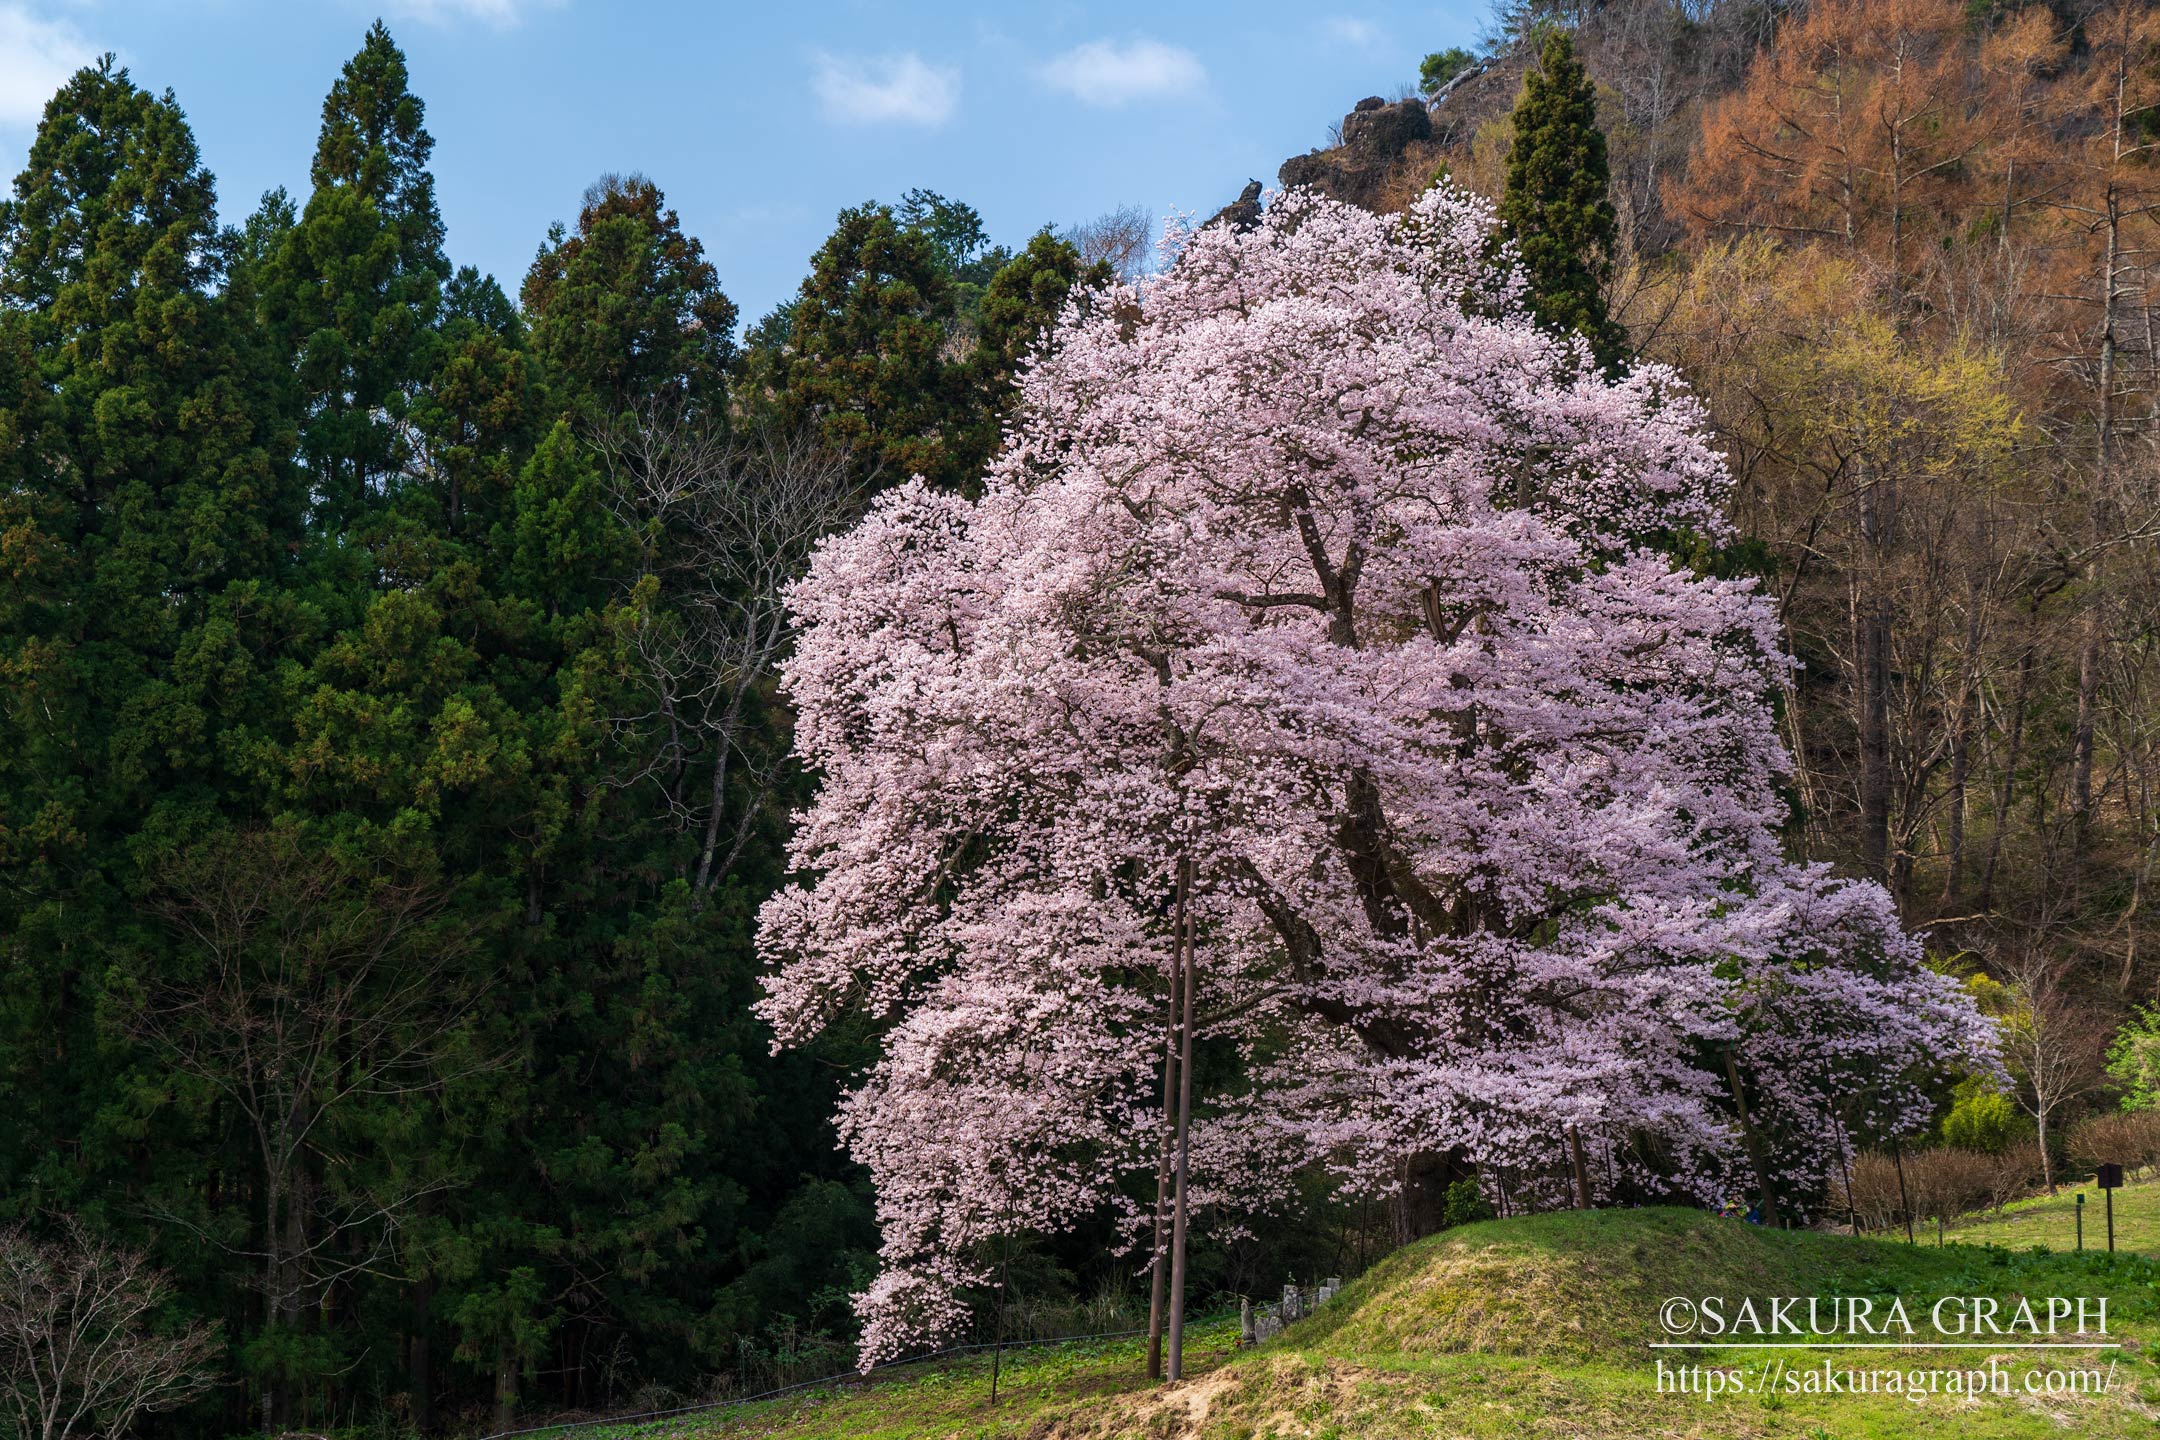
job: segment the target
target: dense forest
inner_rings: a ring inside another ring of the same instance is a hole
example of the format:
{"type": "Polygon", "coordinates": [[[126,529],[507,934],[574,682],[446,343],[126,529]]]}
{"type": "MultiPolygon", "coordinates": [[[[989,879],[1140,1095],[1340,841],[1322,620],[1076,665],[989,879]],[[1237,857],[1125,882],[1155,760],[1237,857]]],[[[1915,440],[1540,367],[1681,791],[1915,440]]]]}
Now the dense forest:
{"type": "MultiPolygon", "coordinates": [[[[1167,264],[1136,211],[994,244],[967,204],[916,189],[843,211],[791,302],[746,326],[706,251],[644,175],[602,176],[510,291],[447,254],[423,105],[379,23],[329,88],[305,193],[274,192],[229,228],[179,101],[106,60],[54,95],[0,215],[0,1219],[82,1250],[140,1247],[167,1278],[159,1323],[199,1347],[212,1384],[159,1426],[192,1435],[359,1425],[432,1433],[671,1398],[845,1361],[878,1241],[866,1178],[835,1146],[833,1102],[877,1049],[864,1021],[779,1053],[758,1017],[757,908],[784,878],[788,817],[805,795],[774,673],[790,642],[782,595],[817,543],[906,476],[967,493],[996,449],[1018,372],[1072,295],[1167,264]]],[[[1390,212],[1442,177],[1495,198],[1541,316],[1618,374],[1640,356],[1686,375],[1738,480],[1738,541],[1692,559],[1771,587],[1797,660],[1779,718],[1792,753],[1790,847],[1888,885],[1904,918],[2013,1025],[2011,1097],[2042,1140],[2081,1111],[2160,1097],[2136,1081],[2160,976],[2142,946],[2160,852],[2160,349],[2148,276],[2160,213],[2160,10],[2131,0],[1996,5],[1943,0],[1514,0],[1477,50],[1436,53],[1398,99],[1366,101],[1282,179],[1390,212]]],[[[1193,1262],[1201,1288],[1261,1290],[1394,1242],[1409,1216],[1319,1201],[1258,1237],[1207,1241],[1193,1262]]],[[[1135,1280],[1093,1237],[1009,1260],[1016,1298],[1107,1307],[1135,1280]]]]}

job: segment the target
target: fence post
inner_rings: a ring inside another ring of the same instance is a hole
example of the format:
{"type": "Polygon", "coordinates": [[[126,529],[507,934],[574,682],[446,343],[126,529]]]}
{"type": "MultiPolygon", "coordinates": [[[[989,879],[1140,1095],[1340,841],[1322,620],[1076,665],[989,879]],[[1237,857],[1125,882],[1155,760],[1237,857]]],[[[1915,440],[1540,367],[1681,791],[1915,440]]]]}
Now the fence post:
{"type": "Polygon", "coordinates": [[[1900,1206],[1903,1213],[1909,1244],[1914,1243],[1914,1237],[1911,1208],[1907,1193],[1905,1177],[1902,1165],[1901,1143],[1898,1137],[1892,1136],[1893,1154],[1899,1186],[1900,1206]]]}

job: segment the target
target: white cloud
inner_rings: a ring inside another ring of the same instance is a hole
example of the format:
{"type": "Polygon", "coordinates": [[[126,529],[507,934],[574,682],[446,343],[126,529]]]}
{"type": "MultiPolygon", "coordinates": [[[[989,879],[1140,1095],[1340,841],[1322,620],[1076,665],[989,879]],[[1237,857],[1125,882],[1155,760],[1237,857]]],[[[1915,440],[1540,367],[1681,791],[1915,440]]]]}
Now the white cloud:
{"type": "Polygon", "coordinates": [[[0,126],[34,126],[41,118],[45,104],[77,69],[95,59],[96,50],[67,21],[40,17],[20,4],[0,4],[0,126]]]}
{"type": "Polygon", "coordinates": [[[1045,64],[1040,72],[1045,83],[1092,105],[1113,107],[1139,100],[1195,90],[1205,85],[1208,76],[1200,61],[1190,51],[1145,38],[1122,43],[1104,40],[1085,43],[1045,64]]]}
{"type": "Polygon", "coordinates": [[[1379,28],[1369,21],[1355,17],[1335,16],[1322,23],[1322,32],[1329,40],[1339,44],[1359,48],[1375,48],[1382,38],[1379,28]]]}
{"type": "Polygon", "coordinates": [[[913,52],[870,56],[838,56],[820,52],[814,58],[813,89],[827,118],[836,122],[909,124],[936,127],[949,119],[957,105],[960,82],[958,68],[932,65],[913,52]]]}
{"type": "Polygon", "coordinates": [[[535,11],[560,8],[568,0],[380,0],[381,5],[391,14],[443,25],[465,19],[479,20],[503,29],[510,28],[535,11]]]}

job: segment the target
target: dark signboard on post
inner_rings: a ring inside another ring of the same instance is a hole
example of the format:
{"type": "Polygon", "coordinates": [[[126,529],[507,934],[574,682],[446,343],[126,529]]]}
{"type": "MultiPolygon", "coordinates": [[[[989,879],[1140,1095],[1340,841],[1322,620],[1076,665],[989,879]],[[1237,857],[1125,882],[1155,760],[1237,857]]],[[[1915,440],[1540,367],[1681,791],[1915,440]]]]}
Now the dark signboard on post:
{"type": "Polygon", "coordinates": [[[2097,1166],[2095,1172],[2095,1183],[2099,1188],[2108,1189],[2120,1188],[2123,1184],[2123,1167],[2119,1164],[2105,1163],[2097,1166]]]}

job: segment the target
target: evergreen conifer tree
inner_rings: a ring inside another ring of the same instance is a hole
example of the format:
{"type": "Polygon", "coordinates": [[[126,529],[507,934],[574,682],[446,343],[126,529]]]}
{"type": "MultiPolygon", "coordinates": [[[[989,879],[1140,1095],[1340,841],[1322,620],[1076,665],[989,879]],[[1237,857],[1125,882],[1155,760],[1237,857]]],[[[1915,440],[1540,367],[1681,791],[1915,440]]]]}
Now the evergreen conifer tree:
{"type": "Polygon", "coordinates": [[[311,174],[313,192],[283,248],[271,305],[297,354],[297,372],[307,408],[301,444],[326,533],[340,535],[374,508],[380,493],[409,460],[401,432],[415,392],[430,373],[434,335],[449,269],[428,161],[434,144],[424,125],[424,105],[409,89],[405,57],[379,20],[326,96],[311,174]]]}
{"type": "Polygon", "coordinates": [[[1554,25],[1546,30],[1538,65],[1528,72],[1513,113],[1514,139],[1507,161],[1500,216],[1508,236],[1516,242],[1529,283],[1532,308],[1539,319],[1558,331],[1582,334],[1599,364],[1609,370],[1624,359],[1626,333],[1608,314],[1605,297],[1617,249],[1617,220],[1612,206],[1605,136],[1597,124],[1595,92],[1566,30],[1554,25]]]}
{"type": "Polygon", "coordinates": [[[686,234],[661,190],[645,176],[609,176],[588,189],[574,233],[554,226],[525,279],[522,294],[534,350],[554,377],[562,409],[588,421],[652,401],[710,411],[724,410],[727,374],[734,361],[737,314],[699,240],[686,234]]]}
{"type": "Polygon", "coordinates": [[[1004,421],[1011,408],[1014,382],[1028,356],[1054,326],[1074,289],[1108,285],[1114,278],[1106,261],[1084,264],[1076,248],[1046,229],[1032,237],[1025,249],[998,270],[983,291],[978,313],[976,344],[967,369],[975,391],[973,412],[960,430],[959,469],[965,483],[972,483],[997,450],[1004,421]]]}
{"type": "Polygon", "coordinates": [[[177,102],[141,89],[109,58],[76,73],[49,104],[0,220],[0,868],[0,1216],[95,1205],[119,1217],[175,1202],[218,1224],[200,1178],[221,1163],[221,1137],[202,1097],[174,1104],[175,1083],[115,1044],[106,1020],[128,977],[158,960],[135,904],[159,852],[250,808],[245,737],[272,724],[280,701],[275,673],[297,624],[282,590],[298,542],[301,484],[289,461],[294,439],[271,373],[248,333],[246,287],[226,280],[236,244],[215,227],[213,184],[177,102]]]}
{"type": "Polygon", "coordinates": [[[836,229],[812,259],[812,270],[791,305],[785,346],[760,355],[753,371],[783,427],[812,427],[826,442],[847,449],[866,470],[875,469],[887,484],[918,474],[942,484],[957,484],[968,452],[959,430],[967,394],[964,368],[948,361],[945,349],[956,314],[954,285],[944,252],[925,231],[901,223],[890,208],[873,202],[841,211],[836,229]]]}
{"type": "Polygon", "coordinates": [[[991,245],[978,211],[966,203],[949,199],[933,191],[917,188],[905,192],[894,214],[902,227],[919,232],[931,241],[953,285],[953,306],[961,331],[973,331],[979,322],[979,313],[989,281],[1015,257],[1009,248],[991,245]]]}
{"type": "Polygon", "coordinates": [[[523,322],[493,278],[463,266],[446,289],[429,382],[414,396],[410,414],[427,453],[416,471],[428,478],[447,537],[483,540],[508,512],[508,499],[521,459],[532,450],[535,427],[544,404],[539,366],[530,353],[523,322]]]}

